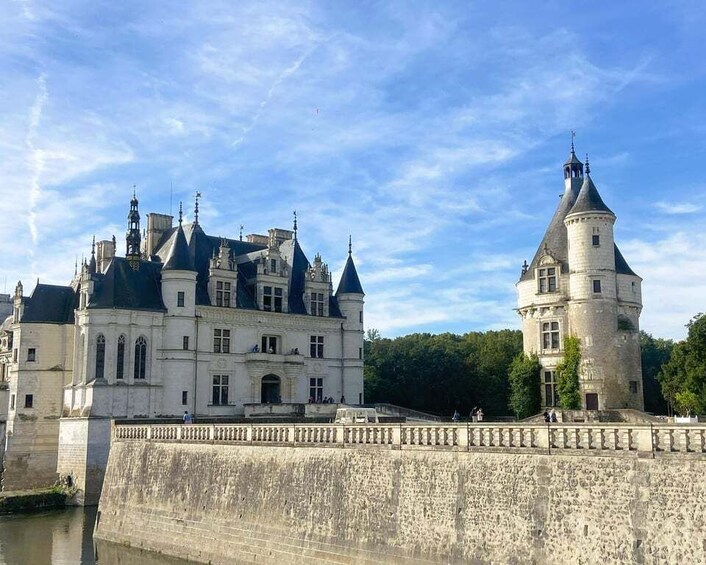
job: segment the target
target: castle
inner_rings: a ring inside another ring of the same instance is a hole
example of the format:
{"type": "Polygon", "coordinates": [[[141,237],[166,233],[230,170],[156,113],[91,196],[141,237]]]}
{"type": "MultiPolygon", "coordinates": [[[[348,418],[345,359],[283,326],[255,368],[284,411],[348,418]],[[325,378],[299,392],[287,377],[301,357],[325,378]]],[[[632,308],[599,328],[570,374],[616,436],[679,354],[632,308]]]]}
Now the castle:
{"type": "Polygon", "coordinates": [[[57,472],[70,475],[86,493],[85,503],[95,499],[108,452],[111,419],[179,418],[188,410],[198,419],[243,416],[293,416],[315,409],[321,401],[363,403],[363,333],[364,293],[353,261],[350,240],[347,261],[335,294],[329,269],[318,253],[311,264],[298,242],[296,216],[293,230],[271,228],[267,234],[227,239],[207,235],[199,223],[197,198],[193,223],[184,224],[181,207],[176,227],[171,215],[148,214],[146,232],[141,232],[138,201],[134,194],[129,209],[125,257],[118,256],[115,239],[94,242],[90,256],[68,286],[37,284],[29,297],[18,282],[12,302],[12,312],[0,328],[0,414],[8,415],[2,489],[8,490],[52,484],[57,472]]]}
{"type": "Polygon", "coordinates": [[[617,217],[603,201],[591,177],[588,158],[585,165],[577,158],[572,140],[570,155],[563,168],[565,188],[556,211],[530,264],[525,263],[518,284],[518,312],[522,319],[524,353],[538,355],[541,364],[542,400],[545,407],[558,406],[556,367],[563,360],[565,336],[575,336],[580,339],[581,357],[579,382],[583,408],[587,410],[644,409],[639,336],[639,318],[641,311],[641,278],[632,271],[614,241],[614,225],[617,217]]]}

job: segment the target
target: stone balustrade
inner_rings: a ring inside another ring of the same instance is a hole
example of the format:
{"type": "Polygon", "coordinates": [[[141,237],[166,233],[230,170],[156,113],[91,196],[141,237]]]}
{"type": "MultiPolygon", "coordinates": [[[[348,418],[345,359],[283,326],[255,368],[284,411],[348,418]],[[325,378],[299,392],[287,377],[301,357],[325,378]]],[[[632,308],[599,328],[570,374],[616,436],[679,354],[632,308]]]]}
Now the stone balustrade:
{"type": "Polygon", "coordinates": [[[654,424],[520,424],[465,424],[443,423],[408,424],[256,424],[159,424],[121,423],[113,426],[113,442],[132,441],[296,446],[353,447],[385,447],[395,449],[439,449],[455,451],[487,451],[554,454],[650,456],[672,454],[703,456],[706,452],[706,425],[654,424]]]}

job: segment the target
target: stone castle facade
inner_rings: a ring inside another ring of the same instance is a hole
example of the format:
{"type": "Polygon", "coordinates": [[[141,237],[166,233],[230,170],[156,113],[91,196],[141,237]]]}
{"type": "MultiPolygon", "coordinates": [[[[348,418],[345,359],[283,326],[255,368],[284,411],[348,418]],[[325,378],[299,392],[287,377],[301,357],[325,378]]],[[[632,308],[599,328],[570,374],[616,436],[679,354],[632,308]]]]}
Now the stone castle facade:
{"type": "Polygon", "coordinates": [[[639,336],[639,317],[642,309],[641,278],[632,271],[614,241],[614,227],[617,217],[602,200],[591,177],[588,161],[585,166],[576,156],[572,142],[570,157],[564,165],[565,188],[558,207],[530,264],[525,264],[518,284],[518,312],[522,319],[524,351],[528,354],[537,353],[542,367],[542,399],[545,407],[559,406],[556,385],[556,367],[563,360],[565,336],[576,336],[581,343],[580,389],[583,408],[587,410],[644,409],[639,336]]]}
{"type": "Polygon", "coordinates": [[[329,269],[318,254],[310,263],[299,244],[295,217],[294,230],[271,228],[267,234],[227,239],[206,235],[198,220],[198,200],[193,223],[184,224],[181,212],[175,226],[172,215],[149,214],[143,242],[137,198],[133,197],[129,210],[125,257],[118,256],[115,238],[94,243],[90,257],[68,286],[38,284],[28,297],[19,282],[13,300],[13,311],[0,328],[0,401],[8,416],[2,487],[6,490],[51,484],[58,473],[71,475],[86,492],[87,501],[99,493],[88,491],[102,472],[108,452],[111,419],[179,418],[188,410],[196,419],[267,415],[271,417],[301,415],[326,398],[351,403],[363,403],[363,334],[364,294],[349,247],[347,262],[335,293],[329,269]]]}

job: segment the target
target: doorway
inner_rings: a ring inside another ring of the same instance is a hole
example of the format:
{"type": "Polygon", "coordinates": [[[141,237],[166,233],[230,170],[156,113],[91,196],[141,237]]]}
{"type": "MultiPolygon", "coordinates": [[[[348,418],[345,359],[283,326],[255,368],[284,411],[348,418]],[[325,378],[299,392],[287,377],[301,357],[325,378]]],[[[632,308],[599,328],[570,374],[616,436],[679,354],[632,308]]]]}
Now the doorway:
{"type": "Polygon", "coordinates": [[[586,410],[598,410],[598,393],[586,393],[585,397],[586,405],[586,410]]]}
{"type": "Polygon", "coordinates": [[[261,403],[266,404],[281,403],[281,381],[278,376],[271,374],[263,377],[261,383],[261,403]]]}

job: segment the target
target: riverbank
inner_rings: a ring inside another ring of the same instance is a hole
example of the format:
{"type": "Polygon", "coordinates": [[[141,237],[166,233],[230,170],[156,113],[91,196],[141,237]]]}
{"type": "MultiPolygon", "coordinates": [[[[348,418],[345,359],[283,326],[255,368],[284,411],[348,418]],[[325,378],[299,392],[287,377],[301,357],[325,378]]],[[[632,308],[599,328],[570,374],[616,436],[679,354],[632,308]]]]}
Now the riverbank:
{"type": "Polygon", "coordinates": [[[63,488],[57,487],[52,487],[44,489],[36,489],[21,491],[16,491],[0,492],[0,515],[51,509],[62,508],[66,506],[67,493],[63,488]]]}

